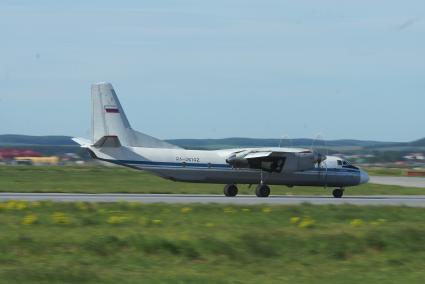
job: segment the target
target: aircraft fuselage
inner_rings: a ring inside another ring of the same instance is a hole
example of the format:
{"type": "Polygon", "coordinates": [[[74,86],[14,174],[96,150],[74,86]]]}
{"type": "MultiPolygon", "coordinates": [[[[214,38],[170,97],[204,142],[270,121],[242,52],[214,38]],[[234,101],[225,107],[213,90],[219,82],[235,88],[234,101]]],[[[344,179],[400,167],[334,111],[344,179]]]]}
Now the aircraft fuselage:
{"type": "MultiPolygon", "coordinates": [[[[206,183],[229,184],[257,184],[262,180],[271,185],[304,186],[317,186],[344,187],[355,186],[360,184],[366,182],[365,173],[360,169],[355,167],[317,166],[309,170],[286,173],[269,172],[256,169],[242,168],[234,168],[226,162],[226,157],[236,151],[249,150],[251,149],[234,149],[210,151],[174,149],[165,149],[134,147],[121,147],[115,148],[90,149],[97,159],[119,165],[148,171],[167,179],[175,181],[206,183]]],[[[327,158],[332,161],[332,157],[327,158]]]]}

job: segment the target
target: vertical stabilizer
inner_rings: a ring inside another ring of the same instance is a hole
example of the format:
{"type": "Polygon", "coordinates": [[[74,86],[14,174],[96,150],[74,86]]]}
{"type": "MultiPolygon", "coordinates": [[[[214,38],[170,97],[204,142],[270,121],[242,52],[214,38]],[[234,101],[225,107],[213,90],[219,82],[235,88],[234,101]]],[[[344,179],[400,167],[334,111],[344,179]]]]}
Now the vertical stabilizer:
{"type": "Polygon", "coordinates": [[[165,142],[145,134],[137,132],[132,129],[118,98],[111,84],[109,83],[97,83],[92,85],[91,91],[93,106],[92,131],[93,135],[92,142],[95,143],[106,137],[117,137],[122,146],[157,148],[178,148],[178,147],[165,142]]]}
{"type": "Polygon", "coordinates": [[[123,145],[132,145],[133,143],[130,131],[131,127],[121,105],[115,92],[111,84],[109,83],[98,83],[92,85],[91,94],[92,92],[93,112],[93,117],[92,121],[93,125],[93,144],[105,136],[117,136],[123,145]]]}

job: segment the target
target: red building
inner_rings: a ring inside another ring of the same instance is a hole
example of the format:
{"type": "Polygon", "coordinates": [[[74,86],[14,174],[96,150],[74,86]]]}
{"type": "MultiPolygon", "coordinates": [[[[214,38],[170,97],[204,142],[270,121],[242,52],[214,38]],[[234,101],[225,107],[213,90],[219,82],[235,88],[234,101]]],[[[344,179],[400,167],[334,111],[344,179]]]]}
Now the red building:
{"type": "Polygon", "coordinates": [[[16,158],[17,157],[41,157],[43,156],[39,153],[31,150],[17,149],[0,149],[0,160],[12,160],[16,158]]]}

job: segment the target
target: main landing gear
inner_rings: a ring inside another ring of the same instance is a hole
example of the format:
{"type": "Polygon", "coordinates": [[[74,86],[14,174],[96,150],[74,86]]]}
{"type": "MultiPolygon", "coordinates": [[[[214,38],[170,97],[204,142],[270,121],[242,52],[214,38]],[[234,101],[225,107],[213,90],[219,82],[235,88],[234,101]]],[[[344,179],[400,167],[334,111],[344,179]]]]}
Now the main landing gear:
{"type": "MultiPolygon", "coordinates": [[[[257,197],[268,197],[270,194],[270,188],[268,185],[264,184],[261,184],[257,186],[255,192],[257,197]]],[[[227,197],[235,197],[238,193],[238,187],[234,184],[229,184],[224,187],[224,195],[227,197]]]]}
{"type": "Polygon", "coordinates": [[[333,192],[333,196],[336,198],[342,198],[344,191],[344,189],[342,188],[336,188],[338,189],[334,189],[333,192]]]}
{"type": "Polygon", "coordinates": [[[265,184],[261,184],[256,187],[256,196],[259,197],[268,197],[270,194],[270,187],[265,184]]]}
{"type": "MultiPolygon", "coordinates": [[[[270,187],[264,183],[263,178],[263,171],[261,171],[261,179],[260,183],[256,188],[255,192],[257,197],[262,197],[260,198],[269,197],[270,193],[270,187]]],[[[234,184],[227,184],[224,188],[224,195],[227,197],[235,197],[238,193],[238,189],[236,185],[234,184]]]]}
{"type": "Polygon", "coordinates": [[[230,197],[235,197],[238,193],[238,189],[236,185],[232,184],[229,184],[225,186],[224,191],[225,196],[230,197]]]}

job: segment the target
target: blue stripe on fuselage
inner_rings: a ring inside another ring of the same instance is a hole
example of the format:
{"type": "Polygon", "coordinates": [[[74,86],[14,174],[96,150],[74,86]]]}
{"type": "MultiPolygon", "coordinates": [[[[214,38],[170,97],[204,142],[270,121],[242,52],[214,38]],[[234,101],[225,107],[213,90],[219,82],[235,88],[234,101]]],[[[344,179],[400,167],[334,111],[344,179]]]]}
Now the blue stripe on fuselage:
{"type": "MultiPolygon", "coordinates": [[[[226,164],[192,163],[183,163],[165,162],[143,161],[121,160],[117,160],[101,159],[97,158],[103,161],[125,166],[133,166],[137,165],[142,166],[146,166],[150,168],[178,168],[209,169],[214,169],[231,170],[235,169],[231,166],[226,164]]],[[[338,168],[319,169],[318,168],[302,172],[309,173],[322,173],[326,172],[349,173],[357,173],[360,171],[355,169],[338,168]]]]}
{"type": "Polygon", "coordinates": [[[103,159],[97,158],[100,160],[107,162],[124,165],[144,165],[148,166],[165,167],[175,167],[182,168],[186,167],[201,168],[216,168],[227,169],[231,169],[233,168],[229,165],[225,164],[221,164],[191,163],[183,163],[165,162],[143,161],[121,160],[115,160],[103,159]]]}

